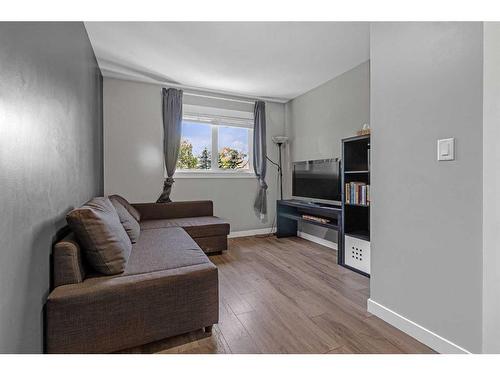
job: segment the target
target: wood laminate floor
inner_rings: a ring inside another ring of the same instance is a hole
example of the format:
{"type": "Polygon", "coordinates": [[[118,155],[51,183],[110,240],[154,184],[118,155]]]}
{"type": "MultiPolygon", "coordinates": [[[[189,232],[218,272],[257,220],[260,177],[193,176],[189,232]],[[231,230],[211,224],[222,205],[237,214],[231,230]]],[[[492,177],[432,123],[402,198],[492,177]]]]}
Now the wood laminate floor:
{"type": "Polygon", "coordinates": [[[431,349],[376,317],[366,311],[366,302],[369,295],[369,279],[337,265],[336,251],[299,238],[277,239],[273,237],[246,237],[229,240],[229,250],[221,255],[210,257],[219,268],[220,310],[219,323],[214,326],[211,336],[201,330],[124,351],[130,353],[434,353],[431,349]]]}

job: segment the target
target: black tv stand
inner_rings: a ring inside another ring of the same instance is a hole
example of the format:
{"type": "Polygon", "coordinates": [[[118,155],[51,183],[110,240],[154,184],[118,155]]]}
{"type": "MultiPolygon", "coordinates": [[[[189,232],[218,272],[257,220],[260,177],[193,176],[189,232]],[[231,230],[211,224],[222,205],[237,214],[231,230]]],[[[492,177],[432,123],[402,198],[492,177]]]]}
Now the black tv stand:
{"type": "Polygon", "coordinates": [[[311,201],[302,200],[298,199],[290,199],[292,200],[287,200],[291,202],[309,206],[323,208],[321,207],[328,208],[341,208],[341,204],[335,204],[323,203],[311,201]]]}
{"type": "Polygon", "coordinates": [[[296,236],[299,222],[312,224],[334,230],[338,232],[338,249],[342,248],[342,242],[343,238],[342,231],[342,209],[341,205],[328,204],[304,201],[296,199],[291,199],[287,200],[277,200],[277,230],[276,235],[278,238],[296,236]],[[325,223],[303,218],[304,214],[329,220],[329,222],[325,223]]]}

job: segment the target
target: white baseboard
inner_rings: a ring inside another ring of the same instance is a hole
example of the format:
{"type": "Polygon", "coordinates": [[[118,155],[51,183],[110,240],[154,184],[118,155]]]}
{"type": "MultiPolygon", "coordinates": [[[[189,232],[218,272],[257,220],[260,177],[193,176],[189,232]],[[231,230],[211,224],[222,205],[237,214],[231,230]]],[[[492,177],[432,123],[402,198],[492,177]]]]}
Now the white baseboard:
{"type": "Polygon", "coordinates": [[[242,237],[253,236],[257,235],[270,234],[271,232],[271,228],[263,228],[259,229],[242,231],[231,231],[229,235],[228,234],[228,238],[233,238],[242,237]]]}
{"type": "Polygon", "coordinates": [[[297,236],[315,243],[331,248],[335,250],[338,250],[337,243],[315,236],[301,231],[297,231],[297,236]]]}
{"type": "Polygon", "coordinates": [[[397,313],[378,303],[368,298],[367,308],[369,312],[411,336],[439,353],[448,354],[470,354],[469,351],[440,336],[435,333],[397,313]]]}

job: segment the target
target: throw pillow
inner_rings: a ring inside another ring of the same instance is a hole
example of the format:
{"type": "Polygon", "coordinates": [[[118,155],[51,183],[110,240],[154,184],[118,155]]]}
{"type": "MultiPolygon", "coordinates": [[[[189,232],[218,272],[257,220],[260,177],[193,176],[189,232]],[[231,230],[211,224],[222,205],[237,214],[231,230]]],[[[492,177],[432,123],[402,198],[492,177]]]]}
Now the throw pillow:
{"type": "Polygon", "coordinates": [[[137,222],[140,222],[141,218],[141,216],[139,212],[124,198],[119,195],[114,194],[108,197],[111,201],[116,201],[120,203],[134,218],[137,222]]]}
{"type": "Polygon", "coordinates": [[[130,254],[132,246],[130,239],[121,223],[118,215],[114,207],[108,198],[102,197],[98,197],[91,200],[81,207],[73,210],[67,216],[67,221],[83,250],[85,257],[90,265],[97,271],[104,274],[109,275],[117,274],[123,272],[130,254]]]}
{"type": "Polygon", "coordinates": [[[116,210],[119,217],[121,223],[130,239],[132,243],[136,243],[140,235],[140,225],[136,220],[118,200],[114,199],[110,199],[111,202],[116,210]]]}

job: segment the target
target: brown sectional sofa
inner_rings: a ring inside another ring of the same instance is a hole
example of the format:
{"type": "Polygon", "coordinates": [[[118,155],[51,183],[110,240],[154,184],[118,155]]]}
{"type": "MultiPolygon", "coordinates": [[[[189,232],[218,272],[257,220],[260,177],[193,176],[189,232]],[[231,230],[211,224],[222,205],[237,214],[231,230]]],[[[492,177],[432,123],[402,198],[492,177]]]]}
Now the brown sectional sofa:
{"type": "Polygon", "coordinates": [[[53,280],[54,288],[48,297],[45,312],[46,327],[45,340],[47,353],[108,353],[140,345],[202,328],[209,332],[212,325],[218,322],[218,272],[202,249],[209,253],[219,252],[226,249],[229,225],[213,215],[212,201],[201,202],[151,203],[133,205],[141,214],[139,240],[134,244],[124,272],[118,275],[106,276],[90,271],[74,235],[70,234],[53,247],[53,280]]]}

